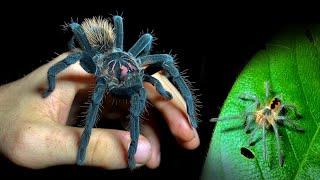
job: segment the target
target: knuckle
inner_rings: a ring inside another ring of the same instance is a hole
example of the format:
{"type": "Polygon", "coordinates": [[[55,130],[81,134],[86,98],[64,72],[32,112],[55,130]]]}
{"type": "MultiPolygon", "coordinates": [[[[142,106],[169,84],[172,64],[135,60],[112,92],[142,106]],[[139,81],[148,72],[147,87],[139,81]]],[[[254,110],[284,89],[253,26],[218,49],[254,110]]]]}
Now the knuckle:
{"type": "Polygon", "coordinates": [[[13,134],[11,140],[8,144],[7,155],[8,153],[8,158],[16,164],[31,168],[35,168],[33,166],[32,160],[33,161],[32,155],[35,147],[33,146],[33,142],[36,137],[38,133],[34,131],[37,129],[33,128],[30,124],[26,124],[16,129],[13,134]]]}
{"type": "Polygon", "coordinates": [[[97,138],[90,138],[90,141],[87,150],[87,154],[86,156],[88,164],[91,165],[106,166],[108,165],[104,164],[105,161],[103,157],[104,157],[103,155],[101,156],[99,155],[104,154],[100,151],[107,148],[107,144],[105,142],[102,137],[103,135],[103,133],[99,133],[96,137],[97,138]]]}
{"type": "Polygon", "coordinates": [[[90,138],[90,141],[87,150],[85,163],[88,165],[99,167],[106,169],[112,170],[113,169],[118,169],[125,168],[127,165],[127,156],[124,155],[128,153],[126,151],[122,151],[125,149],[119,139],[118,139],[114,136],[105,132],[98,132],[98,134],[96,134],[90,138]]]}

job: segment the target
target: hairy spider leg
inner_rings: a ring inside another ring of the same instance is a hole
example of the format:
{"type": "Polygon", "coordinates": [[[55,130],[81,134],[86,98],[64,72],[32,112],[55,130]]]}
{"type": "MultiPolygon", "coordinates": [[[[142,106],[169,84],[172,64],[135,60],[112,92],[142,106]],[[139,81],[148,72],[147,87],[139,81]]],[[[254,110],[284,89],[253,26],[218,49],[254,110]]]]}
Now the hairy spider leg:
{"type": "Polygon", "coordinates": [[[254,120],[254,113],[249,113],[251,114],[247,114],[245,117],[245,121],[244,122],[246,123],[244,131],[246,132],[244,133],[248,133],[248,132],[251,126],[252,122],[254,122],[255,118],[254,120]]]}
{"type": "Polygon", "coordinates": [[[114,25],[115,29],[116,38],[115,39],[115,47],[120,49],[123,50],[123,41],[124,37],[123,26],[123,20],[121,16],[113,16],[114,25]]]}
{"type": "Polygon", "coordinates": [[[44,97],[44,98],[48,96],[52,93],[55,88],[56,80],[56,75],[60,72],[67,68],[68,66],[77,62],[81,57],[82,56],[81,53],[76,53],[68,55],[64,60],[63,60],[50,67],[47,73],[48,85],[48,89],[44,92],[42,96],[44,97]]]}
{"type": "Polygon", "coordinates": [[[73,35],[69,41],[68,44],[68,49],[71,50],[76,48],[75,41],[75,36],[73,35]]]}
{"type": "Polygon", "coordinates": [[[267,101],[270,97],[271,93],[270,85],[268,81],[266,81],[265,84],[265,93],[266,99],[267,101]]]}
{"type": "Polygon", "coordinates": [[[263,152],[264,160],[267,160],[267,155],[266,151],[267,147],[266,140],[266,132],[267,134],[266,129],[266,122],[264,121],[262,125],[262,136],[263,148],[263,152]]]}
{"type": "Polygon", "coordinates": [[[148,44],[146,46],[140,54],[139,56],[141,57],[144,56],[149,55],[152,47],[153,38],[151,34],[149,34],[151,37],[150,43],[146,43],[148,44]]]}
{"type": "Polygon", "coordinates": [[[215,122],[219,121],[230,120],[240,119],[243,117],[240,115],[236,115],[232,116],[224,117],[216,118],[212,118],[211,117],[210,122],[215,122]]]}
{"type": "MultiPolygon", "coordinates": [[[[239,99],[246,101],[252,101],[255,103],[251,106],[247,107],[246,111],[251,111],[250,107],[254,106],[255,110],[255,111],[259,108],[260,104],[260,102],[258,98],[254,95],[249,94],[245,93],[244,93],[239,96],[239,99]]],[[[249,132],[248,131],[250,127],[252,121],[253,123],[254,118],[248,118],[248,115],[252,114],[252,115],[256,114],[254,112],[252,113],[247,113],[245,121],[246,122],[245,131],[245,132],[249,132]]]]}
{"type": "Polygon", "coordinates": [[[246,112],[241,115],[236,115],[224,117],[214,118],[212,118],[208,121],[213,122],[215,122],[223,120],[229,120],[242,119],[244,115],[246,119],[248,117],[250,117],[248,116],[254,114],[254,112],[246,112]]]}
{"type": "Polygon", "coordinates": [[[256,133],[260,127],[258,126],[256,126],[250,136],[248,141],[250,146],[253,144],[254,138],[256,133]]]}
{"type": "MultiPolygon", "coordinates": [[[[240,95],[239,94],[239,99],[246,101],[252,101],[255,103],[251,106],[247,107],[246,111],[251,111],[250,107],[251,108],[253,105],[256,111],[260,105],[260,101],[258,99],[255,95],[247,94],[248,93],[244,93],[240,95]]],[[[247,115],[246,116],[245,122],[246,124],[245,129],[244,129],[246,133],[249,131],[251,123],[253,122],[254,118],[249,118],[248,115],[251,115],[249,114],[247,115]]],[[[250,113],[254,115],[256,113],[250,113]]]]}
{"type": "Polygon", "coordinates": [[[140,54],[139,56],[144,56],[149,55],[152,47],[152,38],[150,42],[151,43],[148,43],[146,47],[144,49],[140,54]]]}
{"type": "MultiPolygon", "coordinates": [[[[151,34],[147,33],[143,35],[142,35],[134,45],[130,48],[128,52],[131,54],[132,54],[133,57],[137,57],[140,53],[144,51],[148,51],[148,47],[150,51],[152,40],[153,38],[151,34]]],[[[142,55],[141,57],[143,57],[142,55]]]]}
{"type": "Polygon", "coordinates": [[[82,56],[80,60],[80,65],[81,65],[83,69],[89,73],[96,74],[97,72],[97,68],[94,61],[93,62],[92,58],[95,54],[95,50],[92,48],[82,27],[77,23],[71,23],[70,26],[74,34],[75,39],[78,41],[83,51],[82,54],[82,56]]]}
{"type": "Polygon", "coordinates": [[[243,124],[245,125],[245,129],[244,129],[247,134],[251,126],[252,122],[254,122],[254,118],[253,117],[254,113],[252,112],[246,112],[242,115],[238,115],[223,117],[216,118],[212,118],[208,121],[213,122],[228,120],[242,119],[244,115],[245,120],[243,124]]]}
{"type": "Polygon", "coordinates": [[[193,97],[191,92],[187,85],[181,76],[177,68],[175,67],[172,56],[168,54],[157,54],[153,55],[148,55],[141,57],[140,58],[142,67],[144,65],[160,64],[163,70],[164,70],[169,74],[174,85],[176,85],[182,96],[185,99],[187,107],[187,112],[188,112],[191,123],[191,125],[195,128],[198,126],[197,123],[195,106],[193,101],[193,97]]]}
{"type": "Polygon", "coordinates": [[[85,128],[82,134],[80,144],[77,155],[77,164],[79,165],[83,165],[84,163],[85,158],[86,154],[86,150],[88,145],[92,130],[94,126],[97,119],[97,114],[99,110],[99,106],[101,105],[107,86],[107,80],[103,77],[101,77],[97,79],[96,86],[94,90],[93,94],[91,98],[91,101],[86,118],[85,124],[85,128]]]}
{"type": "Polygon", "coordinates": [[[288,109],[292,110],[297,118],[301,118],[302,116],[298,111],[296,107],[296,106],[289,104],[282,104],[280,107],[280,111],[282,111],[284,109],[288,109]]]}
{"type": "Polygon", "coordinates": [[[136,152],[138,144],[138,140],[140,132],[140,124],[139,122],[141,113],[142,113],[145,107],[146,99],[146,92],[142,85],[142,88],[136,93],[132,95],[130,102],[131,102],[130,111],[130,121],[129,123],[130,127],[130,131],[131,141],[128,152],[128,164],[130,169],[134,169],[136,165],[135,161],[134,156],[136,152]]]}
{"type": "Polygon", "coordinates": [[[92,47],[90,45],[89,40],[88,40],[84,31],[81,26],[77,23],[72,22],[69,26],[70,27],[74,34],[75,39],[79,42],[80,47],[85,51],[91,54],[92,52],[93,54],[92,50],[92,47]]]}
{"type": "Polygon", "coordinates": [[[249,94],[245,93],[242,94],[238,97],[242,100],[249,101],[253,101],[255,106],[257,107],[255,108],[258,108],[260,104],[260,102],[258,98],[254,95],[249,94]]]}
{"type": "Polygon", "coordinates": [[[154,87],[155,85],[156,90],[160,93],[160,95],[164,97],[165,99],[170,100],[172,99],[172,97],[171,93],[165,90],[159,80],[155,78],[150,75],[144,75],[144,81],[151,83],[154,87]]]}
{"type": "Polygon", "coordinates": [[[83,51],[82,56],[80,60],[80,64],[83,69],[87,72],[92,74],[96,74],[94,75],[99,76],[100,71],[99,70],[97,67],[95,62],[93,61],[92,56],[89,56],[91,55],[85,52],[84,53],[83,51]]]}
{"type": "Polygon", "coordinates": [[[301,127],[292,121],[290,120],[292,119],[287,118],[284,116],[278,116],[276,120],[277,121],[278,121],[289,127],[293,128],[294,130],[304,132],[304,128],[301,127]]]}
{"type": "Polygon", "coordinates": [[[280,166],[283,166],[284,160],[284,156],[283,152],[281,148],[280,142],[280,138],[277,125],[275,124],[277,123],[272,123],[274,124],[271,124],[275,133],[276,140],[277,146],[278,155],[279,161],[280,166]]]}

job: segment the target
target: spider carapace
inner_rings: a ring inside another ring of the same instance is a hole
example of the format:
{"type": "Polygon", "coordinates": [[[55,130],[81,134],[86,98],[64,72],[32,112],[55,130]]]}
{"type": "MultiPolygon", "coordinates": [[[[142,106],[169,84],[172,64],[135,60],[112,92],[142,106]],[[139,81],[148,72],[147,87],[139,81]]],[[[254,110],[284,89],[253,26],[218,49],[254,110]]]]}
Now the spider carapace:
{"type": "Polygon", "coordinates": [[[137,78],[139,73],[141,73],[135,59],[126,53],[124,52],[115,52],[103,58],[104,60],[101,70],[103,76],[110,80],[110,92],[114,95],[116,95],[122,97],[128,97],[132,95],[132,92],[137,91],[139,87],[140,88],[141,88],[141,84],[139,80],[137,78]],[[130,84],[130,86],[127,85],[130,84]]]}
{"type": "Polygon", "coordinates": [[[272,98],[269,104],[261,109],[256,111],[255,114],[255,120],[257,124],[262,125],[265,121],[269,122],[267,124],[267,127],[274,124],[275,122],[275,120],[279,113],[281,109],[281,102],[279,98],[273,97],[275,98],[272,98]]]}
{"type": "Polygon", "coordinates": [[[121,52],[116,52],[118,53],[110,54],[109,56],[105,57],[105,63],[103,66],[103,75],[107,76],[107,77],[111,78],[119,83],[126,80],[139,72],[138,67],[138,66],[133,59],[125,53],[121,52]]]}

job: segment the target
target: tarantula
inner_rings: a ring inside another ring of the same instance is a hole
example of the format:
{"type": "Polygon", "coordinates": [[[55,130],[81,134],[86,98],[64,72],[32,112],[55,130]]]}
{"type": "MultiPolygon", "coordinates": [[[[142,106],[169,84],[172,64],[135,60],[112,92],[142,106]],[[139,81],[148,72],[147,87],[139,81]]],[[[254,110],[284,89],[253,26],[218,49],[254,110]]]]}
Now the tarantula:
{"type": "Polygon", "coordinates": [[[129,120],[131,141],[128,153],[128,165],[132,170],[135,166],[134,156],[136,152],[140,128],[140,114],[144,111],[146,100],[146,90],[143,85],[144,81],[152,84],[164,99],[170,100],[172,96],[169,92],[164,89],[160,82],[144,69],[146,67],[161,70],[167,73],[172,83],[178,88],[186,102],[188,115],[192,126],[197,127],[196,111],[192,93],[183,78],[174,64],[174,60],[172,56],[168,54],[149,54],[152,46],[153,36],[148,33],[142,35],[139,39],[127,52],[123,50],[123,21],[121,16],[113,16],[114,26],[107,20],[100,17],[99,18],[85,19],[81,25],[73,21],[67,26],[70,27],[74,34],[68,46],[72,49],[72,53],[63,60],[50,67],[47,74],[48,82],[48,89],[44,92],[43,97],[47,97],[54,90],[56,81],[56,75],[65,69],[70,65],[79,61],[82,68],[87,72],[95,75],[96,81],[94,90],[85,123],[85,128],[81,137],[81,141],[77,156],[77,165],[83,165],[85,158],[87,145],[88,145],[92,129],[97,121],[97,115],[99,107],[106,92],[117,97],[129,99],[131,104],[130,111],[130,122],[129,120]],[[81,46],[76,49],[76,45],[81,46]]]}
{"type": "Polygon", "coordinates": [[[266,153],[266,129],[272,127],[275,134],[279,161],[279,165],[283,167],[284,159],[284,155],[280,143],[280,138],[277,123],[286,125],[294,129],[294,130],[303,132],[305,130],[300,127],[292,121],[290,117],[286,115],[287,111],[290,110],[294,112],[295,118],[301,119],[300,114],[295,106],[290,104],[283,104],[281,98],[278,96],[271,96],[271,92],[269,83],[267,81],[265,84],[265,99],[264,104],[261,104],[259,100],[255,95],[247,94],[242,94],[238,97],[242,100],[247,101],[251,101],[254,103],[250,106],[241,115],[237,115],[228,117],[217,118],[213,118],[209,121],[214,122],[221,120],[226,120],[244,118],[245,132],[248,132],[252,126],[252,124],[257,125],[253,130],[249,139],[249,145],[253,145],[253,140],[257,130],[262,128],[263,153],[264,160],[268,159],[267,158],[266,153]],[[250,108],[253,106],[255,109],[253,113],[250,108]]]}

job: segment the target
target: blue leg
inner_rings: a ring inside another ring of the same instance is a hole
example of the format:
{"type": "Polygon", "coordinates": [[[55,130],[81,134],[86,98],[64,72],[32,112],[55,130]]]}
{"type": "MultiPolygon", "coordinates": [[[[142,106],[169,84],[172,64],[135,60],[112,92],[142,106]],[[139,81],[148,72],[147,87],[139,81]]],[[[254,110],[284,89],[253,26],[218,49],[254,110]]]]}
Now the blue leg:
{"type": "Polygon", "coordinates": [[[132,54],[135,58],[136,57],[142,52],[146,49],[147,51],[150,50],[152,42],[153,37],[152,36],[152,35],[147,33],[140,37],[140,39],[130,48],[128,52],[132,54]]]}
{"type": "Polygon", "coordinates": [[[123,21],[121,16],[113,16],[113,19],[115,28],[115,32],[116,36],[115,43],[116,48],[118,48],[122,50],[123,50],[123,39],[124,35],[123,30],[123,21]]]}
{"type": "Polygon", "coordinates": [[[171,63],[173,64],[174,62],[172,56],[171,56],[168,54],[155,54],[153,55],[148,55],[139,57],[138,60],[139,58],[141,62],[141,66],[156,64],[160,64],[167,63],[171,64],[171,63]]]}
{"type": "Polygon", "coordinates": [[[162,96],[168,100],[171,100],[172,98],[172,97],[171,93],[165,90],[159,80],[155,78],[150,75],[145,75],[144,77],[144,81],[151,83],[154,87],[155,86],[156,89],[160,94],[162,96]]]}
{"type": "Polygon", "coordinates": [[[75,54],[71,54],[68,56],[63,60],[57,63],[51,67],[49,69],[47,73],[48,84],[48,88],[44,93],[42,96],[45,98],[46,97],[50,95],[55,88],[56,80],[56,75],[60,72],[67,68],[68,66],[77,62],[81,57],[82,56],[81,53],[73,53],[75,54]]]}
{"type": "Polygon", "coordinates": [[[130,121],[129,123],[130,127],[130,131],[131,141],[130,146],[128,152],[128,164],[130,169],[134,169],[136,164],[135,161],[134,156],[136,152],[138,143],[138,140],[140,132],[140,126],[139,122],[140,120],[140,116],[143,111],[145,107],[146,99],[146,93],[144,88],[142,88],[138,93],[134,94],[131,98],[130,117],[130,121]]]}
{"type": "Polygon", "coordinates": [[[93,74],[98,75],[99,71],[96,65],[96,63],[95,63],[90,55],[91,54],[88,54],[84,52],[83,51],[82,58],[80,60],[80,64],[83,69],[87,72],[93,74]]]}
{"type": "Polygon", "coordinates": [[[107,83],[105,78],[99,78],[98,80],[97,78],[96,88],[95,86],[94,92],[91,98],[91,103],[89,107],[87,116],[86,117],[86,121],[85,128],[81,137],[80,147],[79,147],[77,155],[77,164],[79,165],[83,165],[84,163],[85,158],[86,154],[86,150],[88,145],[92,130],[94,126],[97,119],[97,114],[99,110],[99,107],[101,103],[104,96],[107,85],[106,86],[107,83]]]}
{"type": "Polygon", "coordinates": [[[164,69],[171,77],[171,79],[173,83],[178,89],[186,102],[187,107],[187,111],[192,125],[195,129],[197,126],[197,122],[195,105],[194,103],[192,94],[190,90],[185,82],[181,76],[178,70],[174,65],[172,56],[171,56],[167,54],[157,54],[155,55],[150,55],[144,56],[140,58],[142,66],[156,63],[160,63],[163,70],[164,69]]]}
{"type": "Polygon", "coordinates": [[[141,57],[144,56],[149,55],[151,50],[152,46],[153,37],[151,35],[152,40],[151,38],[150,44],[149,42],[146,47],[144,49],[140,54],[139,56],[141,57]]]}
{"type": "Polygon", "coordinates": [[[91,53],[92,51],[91,45],[90,44],[83,29],[82,29],[81,25],[80,25],[77,23],[72,23],[69,25],[72,30],[74,34],[75,39],[78,41],[80,45],[83,50],[88,52],[91,53]]]}
{"type": "Polygon", "coordinates": [[[148,43],[148,44],[144,49],[141,54],[141,56],[144,56],[149,55],[149,54],[151,50],[152,44],[152,39],[150,43],[148,43]]]}
{"type": "Polygon", "coordinates": [[[71,50],[75,48],[76,48],[75,45],[75,36],[72,36],[72,37],[68,43],[68,49],[71,50]]]}

